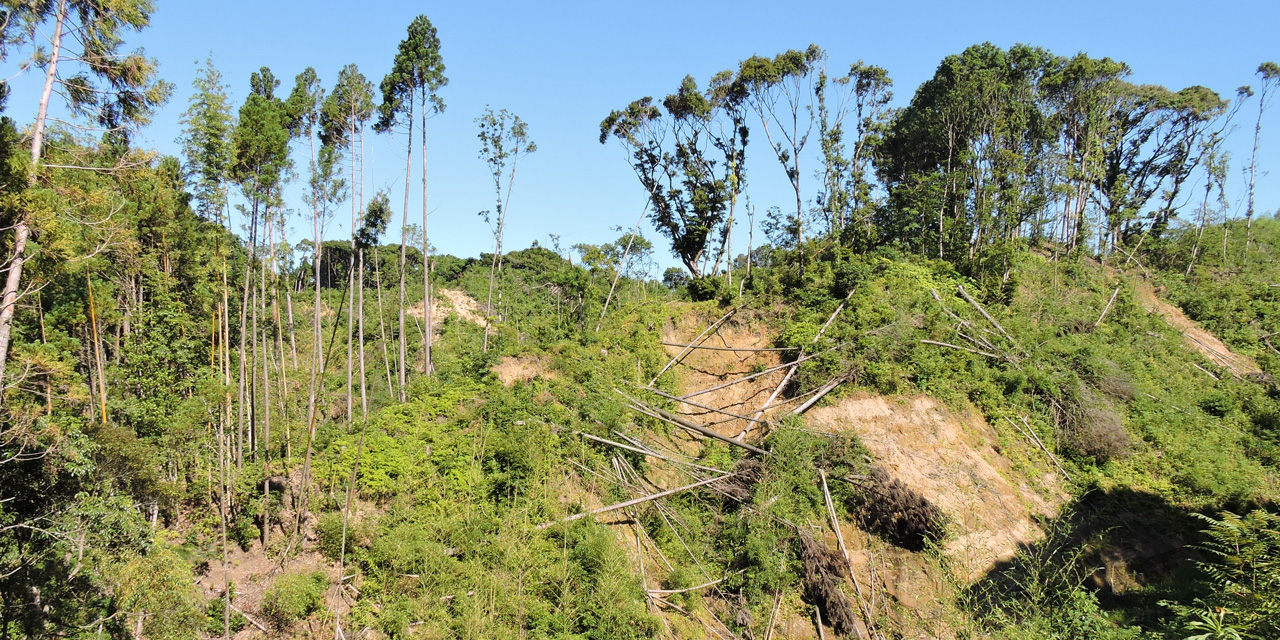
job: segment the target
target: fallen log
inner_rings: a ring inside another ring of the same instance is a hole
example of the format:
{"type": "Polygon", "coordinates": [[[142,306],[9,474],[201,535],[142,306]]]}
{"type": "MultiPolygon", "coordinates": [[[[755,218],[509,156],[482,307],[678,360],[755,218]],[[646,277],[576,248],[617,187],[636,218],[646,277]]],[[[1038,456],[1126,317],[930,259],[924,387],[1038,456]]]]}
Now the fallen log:
{"type": "Polygon", "coordinates": [[[719,347],[700,345],[685,345],[681,343],[673,343],[664,341],[659,344],[666,346],[676,346],[694,349],[739,352],[769,352],[792,351],[799,349],[798,347],[764,348],[719,347]]]}
{"type": "Polygon", "coordinates": [[[836,378],[820,389],[808,400],[791,411],[792,415],[800,415],[837,386],[846,380],[842,375],[836,378]]]}
{"type": "Polygon", "coordinates": [[[638,406],[641,411],[647,414],[677,425],[700,434],[752,452],[764,456],[769,456],[769,452],[713,431],[662,409],[648,406],[614,388],[615,392],[638,406]]]}
{"type": "Polygon", "coordinates": [[[1025,353],[1006,330],[973,298],[969,294],[962,285],[958,285],[958,291],[962,297],[978,310],[1014,347],[1019,351],[1025,353]]]}
{"type": "Polygon", "coordinates": [[[691,484],[648,495],[642,497],[576,514],[556,521],[552,521],[538,525],[536,529],[541,530],[558,524],[570,522],[589,516],[625,508],[650,501],[724,480],[733,477],[735,473],[730,473],[722,476],[707,479],[691,484]]]}
{"type": "Polygon", "coordinates": [[[1097,320],[1093,325],[1094,329],[1098,327],[1108,313],[1118,294],[1120,287],[1117,287],[1097,320]]]}
{"type": "Polygon", "coordinates": [[[646,390],[668,399],[684,403],[694,407],[703,409],[735,418],[763,424],[768,424],[767,420],[761,420],[740,414],[735,413],[690,401],[652,388],[644,388],[646,390]]]}
{"type": "Polygon", "coordinates": [[[682,359],[711,332],[717,328],[737,311],[737,307],[732,309],[706,329],[688,345],[659,372],[650,382],[648,386],[653,386],[660,377],[668,370],[682,359]]]}
{"type": "Polygon", "coordinates": [[[1005,359],[1005,357],[1000,355],[984,351],[969,348],[948,343],[930,340],[921,340],[921,344],[928,344],[956,349],[997,359],[1005,359]]]}

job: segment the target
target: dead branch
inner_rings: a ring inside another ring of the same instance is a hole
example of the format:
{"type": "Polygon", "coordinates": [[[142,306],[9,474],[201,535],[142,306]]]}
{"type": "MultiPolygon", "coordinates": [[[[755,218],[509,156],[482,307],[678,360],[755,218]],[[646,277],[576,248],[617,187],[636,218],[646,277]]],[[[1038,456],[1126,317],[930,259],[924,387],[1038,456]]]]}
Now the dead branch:
{"type": "Polygon", "coordinates": [[[704,480],[691,484],[663,491],[620,503],[599,508],[570,516],[557,521],[552,521],[538,525],[536,529],[544,529],[558,524],[570,522],[589,516],[625,508],[654,500],[723,480],[733,477],[736,474],[731,473],[704,480]]]}
{"type": "Polygon", "coordinates": [[[232,604],[227,604],[231,609],[241,615],[254,626],[265,633],[269,633],[268,628],[261,623],[255,620],[246,613],[232,604]]]}
{"type": "Polygon", "coordinates": [[[1116,298],[1121,287],[1117,287],[1113,293],[1098,319],[1094,324],[1094,328],[1098,327],[1110,309],[1116,298]]]}
{"type": "Polygon", "coordinates": [[[930,340],[921,340],[921,344],[928,344],[956,349],[993,358],[1004,360],[1006,358],[997,354],[956,345],[948,343],[930,340]]]}
{"type": "Polygon", "coordinates": [[[624,394],[620,390],[614,389],[617,393],[633,403],[643,412],[700,434],[752,452],[764,456],[769,456],[769,452],[713,431],[662,409],[645,405],[639,401],[624,394]]]}
{"type": "Polygon", "coordinates": [[[723,470],[689,463],[669,457],[651,450],[642,449],[613,441],[582,432],[574,431],[574,433],[590,440],[606,444],[626,450],[667,461],[676,464],[687,464],[701,469],[718,473],[727,473],[723,470]]]}
{"type": "MultiPolygon", "coordinates": [[[[1040,448],[1068,481],[1071,481],[1070,476],[1065,469],[1061,466],[1056,458],[1043,443],[1034,432],[1034,430],[1030,430],[1029,434],[1022,429],[1019,425],[1007,416],[1004,417],[1008,421],[1025,437],[1040,448]]],[[[1031,427],[1028,423],[1028,429],[1031,427]]]]}
{"type": "MultiPolygon", "coordinates": [[[[760,418],[782,391],[798,369],[798,365],[806,359],[803,349],[801,349],[799,358],[792,364],[791,368],[753,417],[760,418]]],[[[856,288],[850,290],[845,299],[843,299],[814,337],[810,344],[816,344],[855,292],[856,288]]]]}
{"type": "Polygon", "coordinates": [[[667,346],[675,346],[694,349],[739,352],[772,352],[791,351],[798,350],[798,347],[764,348],[747,348],[725,347],[720,347],[700,345],[695,346],[662,341],[660,344],[667,346]]]}
{"type": "Polygon", "coordinates": [[[702,342],[702,340],[736,312],[737,307],[730,309],[727,313],[716,321],[706,329],[688,345],[675,357],[651,380],[648,386],[652,386],[656,383],[657,379],[686,356],[694,347],[702,342]]]}
{"type": "MultiPolygon", "coordinates": [[[[802,363],[843,347],[849,343],[842,343],[823,351],[810,355],[805,355],[792,362],[780,365],[724,383],[686,394],[679,398],[682,402],[688,398],[708,393],[751,380],[758,377],[763,376],[788,367],[796,367],[802,363]]],[[[758,418],[762,411],[755,416],[758,418]]]]}
{"type": "Polygon", "coordinates": [[[646,390],[668,399],[680,402],[695,407],[718,413],[735,418],[762,424],[769,424],[768,420],[761,420],[740,414],[735,413],[690,401],[652,388],[644,388],[646,390]]]}
{"type": "Polygon", "coordinates": [[[1221,379],[1218,376],[1198,365],[1194,363],[1190,363],[1192,367],[1196,368],[1210,377],[1216,381],[1221,379]]]}
{"type": "Polygon", "coordinates": [[[855,588],[855,592],[868,634],[874,637],[878,637],[883,640],[883,635],[876,632],[873,617],[864,597],[860,584],[856,576],[851,558],[846,547],[826,481],[825,469],[819,469],[825,502],[832,526],[836,534],[840,551],[846,562],[849,573],[855,588]]]}
{"type": "Polygon", "coordinates": [[[967,292],[962,285],[958,285],[958,291],[962,297],[978,310],[981,314],[986,319],[1020,352],[1025,353],[1018,344],[1000,324],[974,299],[967,292]]]}
{"type": "MultiPolygon", "coordinates": [[[[659,589],[649,589],[647,593],[654,594],[671,594],[682,593],[699,590],[705,588],[718,584],[727,578],[727,576],[699,585],[680,589],[667,590],[659,589]]],[[[738,571],[737,573],[742,573],[742,571],[738,571]]]]}
{"type": "Polygon", "coordinates": [[[791,411],[792,415],[799,415],[809,409],[809,408],[846,379],[844,376],[839,376],[821,388],[808,400],[791,411]]]}

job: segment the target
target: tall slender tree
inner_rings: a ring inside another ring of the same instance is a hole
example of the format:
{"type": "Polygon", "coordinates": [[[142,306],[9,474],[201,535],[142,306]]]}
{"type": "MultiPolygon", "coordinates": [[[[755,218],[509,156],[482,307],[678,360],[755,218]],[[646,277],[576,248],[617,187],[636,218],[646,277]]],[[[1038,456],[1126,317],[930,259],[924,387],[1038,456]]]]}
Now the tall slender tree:
{"type": "Polygon", "coordinates": [[[1277,63],[1268,61],[1261,64],[1255,72],[1260,81],[1259,90],[1259,103],[1258,114],[1255,126],[1248,185],[1246,215],[1246,251],[1250,245],[1252,237],[1251,231],[1254,214],[1254,198],[1257,169],[1257,159],[1261,135],[1263,116],[1268,105],[1272,93],[1280,82],[1280,67],[1277,63]]]}
{"type": "MultiPolygon", "coordinates": [[[[406,369],[407,354],[405,316],[407,301],[405,280],[409,198],[415,110],[421,123],[422,151],[426,149],[426,121],[430,116],[443,112],[445,105],[437,92],[448,84],[436,29],[425,15],[418,15],[409,25],[405,39],[400,42],[391,70],[380,83],[382,100],[374,128],[379,132],[393,132],[403,124],[407,129],[407,142],[404,205],[401,233],[399,323],[399,397],[404,400],[407,386],[406,369]]],[[[429,293],[429,276],[425,157],[423,157],[423,223],[422,252],[424,275],[424,320],[427,326],[423,336],[424,372],[431,371],[431,347],[432,333],[429,293]]]]}
{"type": "Polygon", "coordinates": [[[297,521],[295,530],[300,530],[307,516],[313,446],[319,414],[317,398],[320,378],[325,372],[324,350],[322,344],[321,265],[323,261],[323,231],[336,206],[346,198],[347,185],[340,175],[341,152],[320,138],[321,107],[325,94],[314,68],[308,68],[297,76],[294,87],[287,102],[291,132],[295,138],[305,138],[309,154],[308,171],[309,175],[304,200],[311,209],[313,239],[311,263],[313,272],[312,337],[312,360],[310,368],[307,419],[307,435],[301,483],[302,498],[297,509],[297,521]]]}
{"type": "MultiPolygon", "coordinates": [[[[230,101],[220,73],[208,58],[193,83],[195,90],[181,119],[185,131],[179,139],[186,162],[187,179],[193,188],[198,213],[224,227],[231,165],[234,159],[230,142],[235,123],[230,101]]],[[[219,470],[219,508],[223,570],[224,638],[230,638],[230,597],[227,549],[228,456],[226,436],[230,412],[230,366],[229,355],[216,359],[217,378],[221,380],[226,388],[223,405],[218,412],[216,433],[219,470]]],[[[229,297],[227,262],[222,243],[223,234],[218,234],[215,246],[215,257],[220,261],[221,277],[220,304],[215,304],[215,341],[221,342],[221,351],[226,352],[226,337],[229,333],[226,307],[229,297]]]]}
{"type": "MultiPolygon", "coordinates": [[[[373,112],[373,86],[354,64],[349,64],[340,71],[333,90],[322,106],[322,135],[327,145],[348,150],[352,190],[351,241],[348,269],[347,376],[347,411],[349,423],[353,414],[353,375],[354,353],[353,330],[356,323],[363,324],[363,305],[356,309],[356,288],[364,285],[356,276],[358,211],[360,207],[355,196],[357,187],[362,191],[363,177],[363,158],[356,151],[362,144],[363,131],[373,112]],[[358,164],[361,174],[358,182],[356,175],[358,164]]],[[[367,411],[367,402],[363,392],[364,380],[362,375],[362,405],[367,411]]],[[[363,345],[363,334],[356,337],[363,345]]]]}
{"type": "Polygon", "coordinates": [[[536,151],[536,144],[528,136],[528,125],[516,115],[503,109],[496,113],[487,106],[484,113],[476,119],[480,130],[478,136],[481,142],[481,150],[479,156],[489,167],[495,186],[495,208],[492,216],[487,211],[480,214],[493,226],[495,249],[491,261],[483,349],[486,353],[488,349],[491,318],[494,314],[493,301],[495,279],[500,273],[502,262],[502,239],[517,167],[521,158],[536,151]]]}
{"type": "Polygon", "coordinates": [[[760,120],[766,137],[794,190],[796,207],[795,231],[797,246],[803,239],[803,206],[800,181],[800,158],[815,121],[813,84],[817,77],[817,71],[826,54],[819,46],[812,44],[803,51],[789,50],[772,57],[753,56],[741,62],[738,77],[750,93],[750,103],[760,120]]]}

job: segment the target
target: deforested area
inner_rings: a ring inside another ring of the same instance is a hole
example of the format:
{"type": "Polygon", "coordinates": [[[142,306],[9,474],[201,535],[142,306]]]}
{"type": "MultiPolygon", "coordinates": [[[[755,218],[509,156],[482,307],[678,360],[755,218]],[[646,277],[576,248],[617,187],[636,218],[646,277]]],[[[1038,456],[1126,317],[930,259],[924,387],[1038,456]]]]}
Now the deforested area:
{"type": "MultiPolygon", "coordinates": [[[[322,638],[1164,640],[1280,638],[1280,208],[1275,106],[1280,66],[1243,34],[1219,52],[1193,51],[1148,34],[1113,46],[1064,27],[1041,47],[977,29],[977,8],[948,6],[920,19],[923,62],[885,44],[887,33],[850,33],[821,15],[763,26],[729,7],[680,7],[712,27],[693,44],[647,10],[496,7],[181,6],[144,0],[4,1],[0,23],[0,249],[0,639],[322,638]],[[1206,60],[1183,68],[1113,56],[1142,49],[1206,60]],[[641,50],[626,43],[640,32],[656,38],[641,50]],[[779,47],[766,26],[796,39],[779,47]]],[[[1226,9],[1202,20],[1261,29],[1280,15],[1226,9]]],[[[1021,33],[1016,15],[991,27],[1021,33]]]]}

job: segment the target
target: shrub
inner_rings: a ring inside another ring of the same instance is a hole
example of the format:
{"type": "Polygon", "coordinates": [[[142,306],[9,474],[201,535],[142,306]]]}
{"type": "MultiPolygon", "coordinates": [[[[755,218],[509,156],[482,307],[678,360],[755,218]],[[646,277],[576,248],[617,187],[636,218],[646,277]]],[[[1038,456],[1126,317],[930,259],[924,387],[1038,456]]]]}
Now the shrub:
{"type": "Polygon", "coordinates": [[[1128,434],[1125,430],[1120,417],[1110,404],[1089,390],[1085,390],[1079,399],[1068,407],[1062,421],[1063,442],[1067,448],[1079,455],[1092,458],[1099,462],[1104,462],[1127,455],[1130,451],[1130,442],[1128,434]]]}
{"type": "Polygon", "coordinates": [[[1215,417],[1221,418],[1232,412],[1236,408],[1236,404],[1231,398],[1220,392],[1215,391],[1208,394],[1200,399],[1197,404],[1206,413],[1215,417]]]}
{"type": "Polygon", "coordinates": [[[264,617],[278,630],[284,630],[294,623],[321,609],[324,593],[329,585],[329,579],[321,572],[317,571],[310,573],[285,574],[276,579],[264,595],[261,607],[264,617]]]}
{"type": "MultiPolygon", "coordinates": [[[[332,511],[321,515],[317,525],[318,547],[322,554],[328,559],[338,561],[341,555],[343,542],[343,515],[341,511],[332,511]]],[[[366,548],[370,546],[371,532],[371,527],[369,523],[357,520],[353,514],[346,524],[346,555],[349,562],[354,548],[366,548]]]]}
{"type": "Polygon", "coordinates": [[[1208,561],[1198,563],[1205,576],[1205,586],[1209,588],[1206,599],[1199,599],[1191,606],[1167,602],[1161,602],[1175,612],[1183,629],[1219,634],[1199,637],[1280,638],[1280,515],[1256,510],[1243,517],[1230,513],[1225,513],[1219,521],[1206,516],[1198,516],[1210,524],[1206,532],[1209,540],[1196,548],[1210,556],[1208,561]]]}

